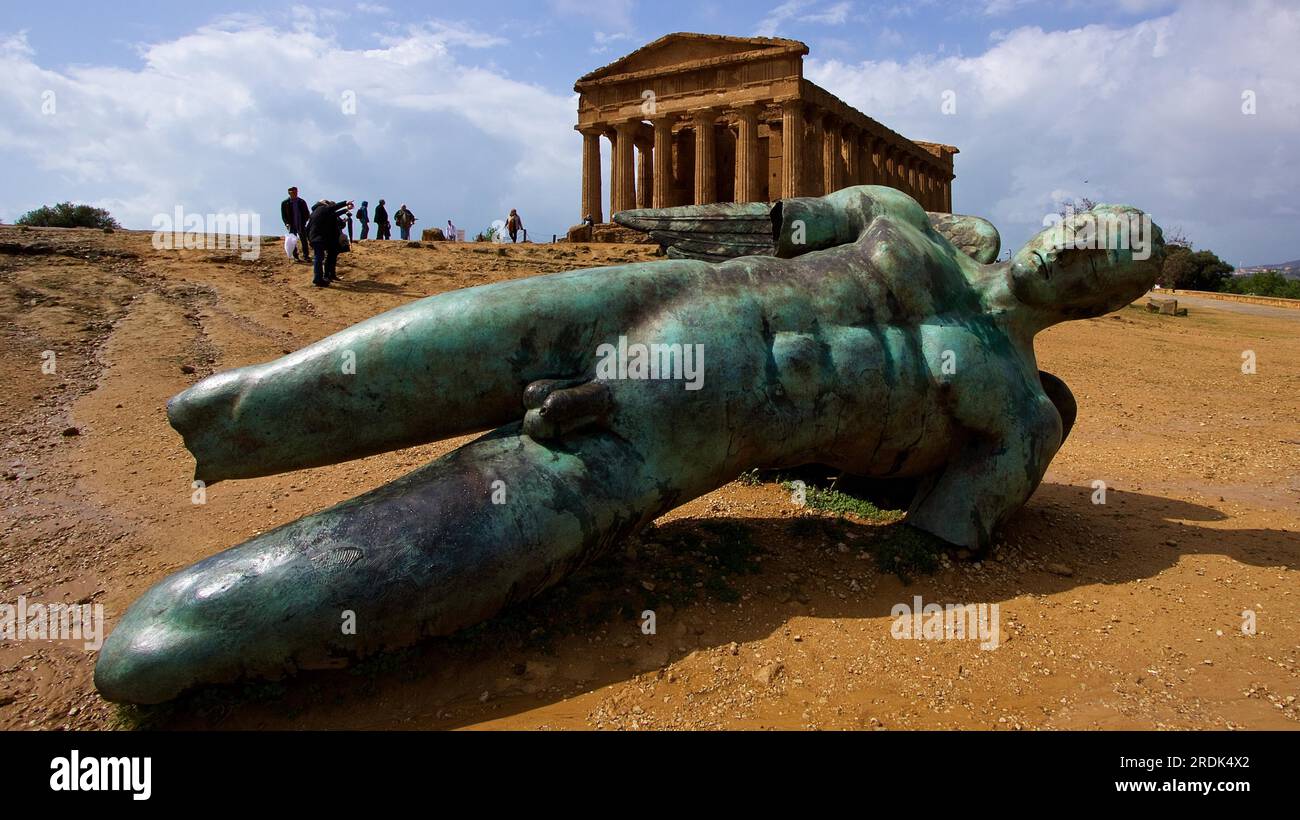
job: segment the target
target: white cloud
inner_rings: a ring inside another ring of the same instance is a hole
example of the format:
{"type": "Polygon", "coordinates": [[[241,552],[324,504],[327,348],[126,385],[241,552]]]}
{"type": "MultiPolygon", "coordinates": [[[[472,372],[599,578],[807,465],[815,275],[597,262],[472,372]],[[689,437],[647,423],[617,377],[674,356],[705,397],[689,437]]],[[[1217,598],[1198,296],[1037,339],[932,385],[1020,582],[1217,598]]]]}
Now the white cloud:
{"type": "Polygon", "coordinates": [[[1006,245],[1019,245],[1034,231],[1060,192],[1146,208],[1165,227],[1182,226],[1199,247],[1209,247],[1230,260],[1286,261],[1300,255],[1300,243],[1290,211],[1300,182],[1300,162],[1294,134],[1300,133],[1300,63],[1293,45],[1300,39],[1300,11],[1287,3],[1258,0],[1227,15],[1213,4],[1189,4],[1159,18],[1123,27],[1093,26],[1049,33],[1033,26],[1009,31],[980,55],[917,58],[907,62],[871,61],[855,64],[807,59],[806,76],[903,135],[958,145],[955,207],[992,218],[1001,227],[1006,245]],[[1249,89],[1257,96],[1257,115],[1242,114],[1242,94],[1249,89]],[[940,113],[944,91],[956,92],[956,115],[940,113]]]}
{"type": "Polygon", "coordinates": [[[850,2],[838,2],[816,13],[807,15],[802,18],[805,22],[817,23],[831,25],[843,25],[846,21],[852,6],[850,2]]]}
{"type": "Polygon", "coordinates": [[[817,7],[815,0],[788,0],[770,9],[755,29],[756,36],[776,36],[792,22],[807,25],[843,26],[848,20],[854,4],[845,0],[817,7]]]}
{"type": "Polygon", "coordinates": [[[605,53],[611,50],[612,46],[621,42],[630,41],[634,39],[631,34],[624,32],[617,32],[609,33],[601,31],[597,31],[593,33],[593,37],[595,44],[589,49],[590,53],[597,54],[605,53]]]}
{"type": "Polygon", "coordinates": [[[43,68],[22,34],[0,40],[0,103],[8,113],[0,122],[0,150],[13,174],[0,193],[0,216],[9,221],[29,207],[69,198],[108,207],[127,227],[148,228],[154,213],[169,212],[178,204],[191,211],[238,210],[260,212],[264,232],[278,231],[278,203],[287,184],[298,183],[307,197],[339,197],[409,203],[425,227],[443,224],[448,217],[474,230],[517,206],[538,237],[577,222],[580,140],[572,130],[577,101],[467,61],[461,51],[499,46],[504,40],[461,26],[430,24],[412,27],[370,49],[345,48],[309,11],[295,14],[292,32],[248,17],[203,27],[188,35],[142,47],[140,68],[77,66],[57,71],[43,68]],[[356,96],[356,114],[345,113],[341,100],[348,91],[356,96]],[[46,91],[53,92],[54,114],[41,113],[46,91]]]}
{"type": "Polygon", "coordinates": [[[756,35],[770,37],[775,35],[779,28],[789,20],[795,17],[799,11],[811,4],[809,0],[789,0],[773,8],[759,24],[755,31],[756,35]]]}

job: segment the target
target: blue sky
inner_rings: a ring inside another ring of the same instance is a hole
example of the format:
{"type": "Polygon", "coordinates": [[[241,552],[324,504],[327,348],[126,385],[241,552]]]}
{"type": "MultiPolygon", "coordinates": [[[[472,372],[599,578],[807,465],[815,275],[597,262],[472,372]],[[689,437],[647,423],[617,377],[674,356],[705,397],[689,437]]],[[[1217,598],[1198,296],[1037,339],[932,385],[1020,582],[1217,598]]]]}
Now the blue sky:
{"type": "Polygon", "coordinates": [[[472,233],[516,206],[536,239],[562,232],[578,218],[579,138],[573,131],[575,78],[671,30],[792,37],[810,44],[806,76],[904,135],[958,145],[954,209],[993,218],[1009,247],[1021,244],[1065,196],[1134,203],[1234,263],[1255,264],[1300,258],[1300,210],[1295,195],[1300,179],[1300,4],[1278,0],[1232,3],[1122,0],[1108,2],[796,0],[792,2],[578,2],[411,3],[381,0],[372,3],[267,4],[75,3],[6,4],[0,15],[0,100],[13,115],[0,122],[0,219],[7,222],[36,205],[69,198],[107,206],[129,227],[146,228],[156,212],[254,210],[263,214],[263,231],[277,232],[276,206],[288,182],[297,182],[309,198],[342,196],[409,205],[426,228],[453,219],[472,233]],[[955,93],[956,113],[941,112],[942,94],[955,93]],[[344,92],[356,99],[355,113],[340,111],[344,92]]]}

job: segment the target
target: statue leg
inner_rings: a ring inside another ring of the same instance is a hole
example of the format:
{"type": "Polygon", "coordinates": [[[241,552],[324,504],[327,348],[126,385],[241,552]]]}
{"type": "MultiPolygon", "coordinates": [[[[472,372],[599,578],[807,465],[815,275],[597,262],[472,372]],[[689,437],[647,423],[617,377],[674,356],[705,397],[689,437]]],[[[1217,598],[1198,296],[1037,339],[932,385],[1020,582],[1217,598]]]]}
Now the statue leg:
{"type": "Polygon", "coordinates": [[[641,313],[699,277],[700,262],[674,261],[575,271],[455,291],[414,302],[359,323],[278,360],[215,374],[173,398],[168,406],[169,419],[197,460],[196,477],[208,483],[325,465],[458,435],[495,428],[523,415],[522,391],[533,381],[591,374],[596,347],[637,322],[641,313]]]}
{"type": "Polygon", "coordinates": [[[486,619],[504,607],[540,593],[626,535],[685,500],[652,471],[631,442],[598,429],[571,434],[548,446],[520,434],[518,423],[489,434],[388,485],[256,537],[165,578],[136,601],[121,618],[102,649],[95,672],[97,689],[110,700],[143,703],[162,702],[195,685],[345,664],[351,659],[428,636],[446,634],[486,619]]]}

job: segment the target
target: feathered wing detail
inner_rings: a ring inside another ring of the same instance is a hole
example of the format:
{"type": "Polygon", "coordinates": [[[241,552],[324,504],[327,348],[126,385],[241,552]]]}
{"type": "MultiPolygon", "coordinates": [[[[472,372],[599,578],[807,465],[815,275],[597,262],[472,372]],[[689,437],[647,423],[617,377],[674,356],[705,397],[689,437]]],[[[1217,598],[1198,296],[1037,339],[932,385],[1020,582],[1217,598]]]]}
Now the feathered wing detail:
{"type": "Polygon", "coordinates": [[[985,264],[990,264],[996,261],[1000,250],[1000,236],[995,226],[989,221],[979,217],[945,213],[928,212],[927,215],[933,228],[947,239],[956,247],[978,262],[985,264]]]}
{"type": "Polygon", "coordinates": [[[686,258],[715,262],[751,255],[775,255],[770,204],[760,203],[721,203],[654,209],[637,209],[618,212],[612,217],[616,223],[649,234],[673,258],[686,258]]]}
{"type": "MultiPolygon", "coordinates": [[[[752,255],[776,255],[775,233],[780,227],[773,224],[773,205],[758,203],[721,203],[654,209],[637,209],[618,212],[612,217],[616,223],[649,234],[673,258],[688,258],[714,262],[752,255]]],[[[980,217],[932,212],[927,214],[933,228],[960,250],[978,262],[988,264],[995,262],[1000,250],[1000,235],[992,223],[980,217]]]]}

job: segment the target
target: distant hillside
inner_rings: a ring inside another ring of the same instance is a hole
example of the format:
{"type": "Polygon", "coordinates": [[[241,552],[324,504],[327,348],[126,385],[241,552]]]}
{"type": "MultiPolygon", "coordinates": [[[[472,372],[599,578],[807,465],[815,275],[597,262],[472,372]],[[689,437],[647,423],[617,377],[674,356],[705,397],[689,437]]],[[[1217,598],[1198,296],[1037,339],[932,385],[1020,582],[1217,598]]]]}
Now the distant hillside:
{"type": "Polygon", "coordinates": [[[1300,259],[1288,262],[1237,268],[1235,272],[1236,275],[1247,275],[1260,272],[1267,270],[1273,270],[1277,271],[1287,278],[1300,280],[1300,259]]]}

